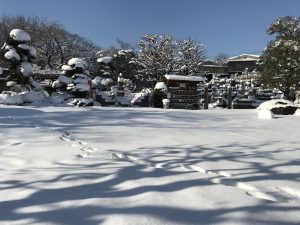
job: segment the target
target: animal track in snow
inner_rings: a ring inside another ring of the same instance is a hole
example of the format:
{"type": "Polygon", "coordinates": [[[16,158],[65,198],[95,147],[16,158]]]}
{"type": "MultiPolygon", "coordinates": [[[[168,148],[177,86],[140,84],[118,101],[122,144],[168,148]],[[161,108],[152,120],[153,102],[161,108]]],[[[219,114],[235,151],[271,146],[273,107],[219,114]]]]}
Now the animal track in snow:
{"type": "Polygon", "coordinates": [[[80,147],[80,150],[85,152],[87,153],[81,154],[76,155],[76,157],[81,158],[91,158],[91,154],[92,154],[98,151],[98,149],[93,147],[88,146],[88,143],[85,142],[78,139],[73,138],[71,133],[69,132],[64,132],[60,137],[61,140],[67,142],[69,142],[69,146],[74,147],[80,147]]]}
{"type": "MultiPolygon", "coordinates": [[[[83,154],[80,154],[76,156],[79,158],[85,158],[90,157],[90,154],[94,153],[99,150],[98,149],[87,145],[89,144],[81,140],[73,138],[71,133],[67,131],[65,132],[61,132],[59,131],[55,128],[44,126],[40,126],[40,124],[28,121],[24,121],[18,120],[14,117],[11,116],[1,117],[0,119],[8,121],[16,121],[20,124],[34,128],[44,130],[51,133],[55,133],[60,135],[59,137],[61,141],[68,142],[70,147],[80,147],[80,151],[81,150],[87,153],[83,154]]],[[[18,145],[23,143],[13,143],[12,146],[18,145]]]]}

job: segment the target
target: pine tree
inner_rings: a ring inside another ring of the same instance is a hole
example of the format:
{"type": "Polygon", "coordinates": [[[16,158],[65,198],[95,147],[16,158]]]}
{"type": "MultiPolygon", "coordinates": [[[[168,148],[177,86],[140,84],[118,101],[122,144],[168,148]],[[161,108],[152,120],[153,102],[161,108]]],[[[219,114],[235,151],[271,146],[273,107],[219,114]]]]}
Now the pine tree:
{"type": "Polygon", "coordinates": [[[288,16],[279,18],[272,23],[267,32],[270,35],[276,35],[275,40],[271,41],[266,48],[260,60],[261,64],[261,82],[266,85],[270,85],[271,87],[275,87],[279,89],[284,93],[284,97],[288,99],[293,99],[291,89],[292,91],[293,86],[299,85],[300,79],[300,18],[295,18],[288,16]]]}
{"type": "Polygon", "coordinates": [[[36,50],[31,44],[30,46],[31,39],[30,35],[26,32],[20,29],[13,29],[8,36],[6,41],[1,49],[1,55],[3,59],[7,64],[9,68],[9,74],[7,78],[8,80],[7,85],[10,86],[13,91],[20,91],[25,89],[23,88],[32,88],[37,87],[36,82],[34,82],[31,76],[33,71],[31,63],[34,58],[35,60],[36,54],[36,50]]]}

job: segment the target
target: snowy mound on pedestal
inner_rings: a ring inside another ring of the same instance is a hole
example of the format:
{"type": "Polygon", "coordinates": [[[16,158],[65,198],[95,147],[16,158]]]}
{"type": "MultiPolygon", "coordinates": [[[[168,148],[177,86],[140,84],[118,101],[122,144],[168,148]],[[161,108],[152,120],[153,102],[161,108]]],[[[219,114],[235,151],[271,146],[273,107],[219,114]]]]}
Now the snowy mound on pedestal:
{"type": "Polygon", "coordinates": [[[258,119],[267,120],[275,119],[274,118],[274,114],[270,111],[272,110],[267,109],[263,108],[265,109],[259,109],[258,112],[258,119]]]}
{"type": "Polygon", "coordinates": [[[273,100],[267,101],[263,103],[257,108],[258,110],[265,109],[271,110],[273,114],[288,115],[293,115],[298,108],[293,102],[283,99],[275,99],[273,100]]]}
{"type": "Polygon", "coordinates": [[[22,42],[27,41],[25,42],[29,41],[27,42],[31,41],[31,39],[30,35],[26,32],[20,29],[15,29],[11,30],[11,31],[9,35],[13,40],[22,42]]]}
{"type": "Polygon", "coordinates": [[[167,90],[167,85],[163,82],[158,82],[155,86],[154,90],[155,89],[164,90],[167,90]]]}

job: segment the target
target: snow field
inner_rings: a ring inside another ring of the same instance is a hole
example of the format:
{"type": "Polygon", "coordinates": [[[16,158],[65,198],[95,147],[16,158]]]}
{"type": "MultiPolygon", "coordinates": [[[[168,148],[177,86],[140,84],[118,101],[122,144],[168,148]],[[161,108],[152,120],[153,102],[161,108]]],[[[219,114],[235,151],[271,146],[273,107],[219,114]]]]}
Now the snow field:
{"type": "Polygon", "coordinates": [[[299,117],[285,116],[270,121],[258,120],[256,110],[219,110],[199,111],[113,108],[92,107],[87,109],[66,107],[11,107],[5,106],[0,109],[1,139],[0,162],[2,166],[0,173],[0,224],[297,224],[299,217],[299,144],[297,132],[299,128],[299,117]]]}

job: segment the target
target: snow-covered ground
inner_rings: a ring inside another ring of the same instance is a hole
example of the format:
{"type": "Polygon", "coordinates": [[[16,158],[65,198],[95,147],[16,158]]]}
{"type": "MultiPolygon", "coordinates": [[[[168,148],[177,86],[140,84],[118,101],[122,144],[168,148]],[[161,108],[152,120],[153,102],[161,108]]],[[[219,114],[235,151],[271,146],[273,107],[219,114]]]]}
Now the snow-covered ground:
{"type": "Polygon", "coordinates": [[[278,116],[271,120],[259,120],[255,110],[165,110],[146,108],[105,108],[101,107],[79,108],[66,107],[0,106],[0,221],[0,225],[33,224],[85,225],[108,224],[114,225],[131,224],[156,224],[246,224],[278,224],[283,225],[300,223],[300,147],[299,142],[300,116],[278,116]]]}

